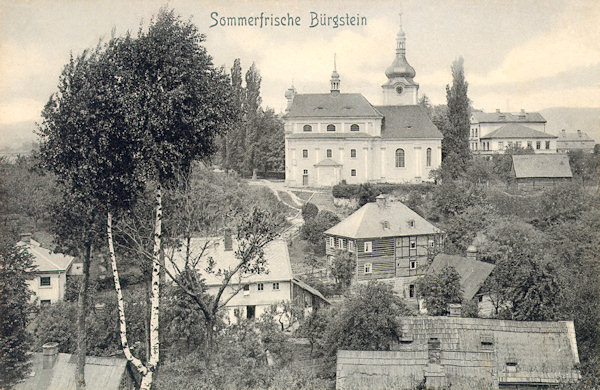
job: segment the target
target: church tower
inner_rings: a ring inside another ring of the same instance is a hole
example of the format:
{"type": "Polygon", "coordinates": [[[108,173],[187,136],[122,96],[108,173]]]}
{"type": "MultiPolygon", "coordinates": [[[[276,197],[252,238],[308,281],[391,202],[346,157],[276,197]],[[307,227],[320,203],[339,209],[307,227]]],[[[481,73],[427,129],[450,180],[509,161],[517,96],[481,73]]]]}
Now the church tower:
{"type": "Polygon", "coordinates": [[[406,61],[406,36],[402,28],[401,15],[400,13],[400,28],[396,40],[397,41],[395,58],[391,65],[386,69],[385,73],[388,79],[386,83],[382,85],[383,95],[383,105],[416,105],[418,101],[418,89],[419,85],[412,80],[416,74],[415,69],[406,61]]]}
{"type": "Polygon", "coordinates": [[[336,62],[336,56],[334,53],[334,69],[331,76],[330,83],[330,91],[332,95],[335,95],[340,93],[340,77],[337,71],[336,62]]]}

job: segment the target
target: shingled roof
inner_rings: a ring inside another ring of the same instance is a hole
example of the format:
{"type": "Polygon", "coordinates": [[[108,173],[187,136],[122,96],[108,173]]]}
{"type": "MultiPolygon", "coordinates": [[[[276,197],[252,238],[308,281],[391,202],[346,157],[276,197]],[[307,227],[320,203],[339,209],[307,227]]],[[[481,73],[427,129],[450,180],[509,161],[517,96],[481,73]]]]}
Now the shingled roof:
{"type": "Polygon", "coordinates": [[[435,257],[427,272],[438,272],[446,266],[451,266],[457,271],[461,278],[461,285],[463,292],[463,296],[465,301],[471,300],[479,290],[485,281],[491,273],[495,266],[492,264],[461,256],[444,254],[440,254],[435,257]]]}
{"type": "Polygon", "coordinates": [[[513,170],[517,179],[528,178],[572,178],[572,173],[569,162],[569,156],[562,154],[534,154],[530,155],[512,155],[513,170]]]}
{"type": "Polygon", "coordinates": [[[20,241],[16,244],[22,247],[33,256],[33,263],[36,267],[35,272],[64,272],[68,271],[74,261],[74,257],[60,253],[55,253],[41,246],[39,242],[32,239],[28,242],[20,241]]]}
{"type": "Polygon", "coordinates": [[[376,106],[375,108],[384,115],[384,120],[382,128],[382,138],[391,139],[422,138],[437,138],[441,139],[444,137],[433,123],[423,108],[417,105],[408,105],[406,106],[376,106]]]}
{"type": "Polygon", "coordinates": [[[402,203],[398,201],[384,201],[376,203],[368,203],[363,206],[352,214],[333,227],[324,232],[325,234],[335,236],[353,238],[368,238],[391,237],[440,233],[439,229],[402,203]],[[408,223],[413,220],[413,225],[408,223]]]}
{"type": "Polygon", "coordinates": [[[377,111],[367,100],[362,94],[351,93],[349,94],[342,93],[338,94],[327,93],[323,94],[298,94],[294,96],[292,103],[288,112],[285,116],[288,118],[297,117],[362,117],[379,118],[383,115],[377,111]]]}
{"type": "Polygon", "coordinates": [[[542,138],[546,139],[551,138],[557,138],[557,136],[547,133],[543,132],[515,123],[511,123],[505,125],[486,135],[479,138],[484,139],[491,139],[498,138],[496,139],[513,138],[542,138]]]}
{"type": "Polygon", "coordinates": [[[539,113],[535,112],[525,112],[515,113],[501,112],[487,113],[480,111],[473,111],[471,115],[474,122],[477,123],[486,123],[509,122],[514,122],[547,123],[543,116],[539,113]]]}
{"type": "Polygon", "coordinates": [[[336,389],[390,388],[411,389],[423,383],[429,388],[433,384],[442,384],[444,388],[461,389],[483,389],[498,388],[499,384],[514,385],[524,385],[528,384],[547,385],[576,382],[581,377],[576,367],[579,361],[573,321],[547,322],[532,322],[471,318],[441,317],[401,317],[402,335],[401,342],[390,351],[338,351],[337,362],[336,389]]]}

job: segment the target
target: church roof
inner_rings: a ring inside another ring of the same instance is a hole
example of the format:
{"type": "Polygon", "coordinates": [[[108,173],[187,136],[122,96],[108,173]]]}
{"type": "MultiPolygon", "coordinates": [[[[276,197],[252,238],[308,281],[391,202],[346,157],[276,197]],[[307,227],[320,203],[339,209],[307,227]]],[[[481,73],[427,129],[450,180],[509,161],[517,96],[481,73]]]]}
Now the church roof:
{"type": "Polygon", "coordinates": [[[382,138],[394,139],[401,138],[443,138],[442,134],[433,123],[421,106],[415,105],[409,105],[405,106],[376,106],[375,108],[384,115],[384,122],[382,128],[382,138]]]}
{"type": "Polygon", "coordinates": [[[304,133],[291,133],[286,135],[286,138],[291,139],[315,139],[320,138],[327,139],[338,138],[342,139],[353,138],[357,139],[362,138],[372,138],[374,137],[364,132],[335,132],[319,133],[308,132],[304,133]]]}
{"type": "Polygon", "coordinates": [[[324,93],[322,94],[299,94],[295,95],[286,117],[368,117],[376,117],[380,118],[382,116],[367,100],[362,94],[352,93],[324,93]]]}
{"type": "Polygon", "coordinates": [[[539,131],[519,124],[513,123],[509,123],[484,136],[479,137],[482,139],[505,138],[557,138],[556,136],[551,134],[539,131]]]}
{"type": "Polygon", "coordinates": [[[391,237],[440,233],[440,230],[401,202],[388,200],[383,203],[368,203],[333,227],[324,232],[325,234],[342,237],[356,238],[368,238],[391,237]],[[412,224],[408,223],[412,220],[412,224]]]}
{"type": "Polygon", "coordinates": [[[569,157],[564,154],[534,154],[530,155],[512,155],[514,173],[515,172],[516,178],[571,178],[572,174],[569,162],[569,157]]]}
{"type": "Polygon", "coordinates": [[[501,112],[487,113],[480,111],[473,111],[471,115],[474,123],[486,123],[509,122],[526,122],[547,123],[543,116],[539,113],[535,112],[525,112],[515,113],[501,112]]]}

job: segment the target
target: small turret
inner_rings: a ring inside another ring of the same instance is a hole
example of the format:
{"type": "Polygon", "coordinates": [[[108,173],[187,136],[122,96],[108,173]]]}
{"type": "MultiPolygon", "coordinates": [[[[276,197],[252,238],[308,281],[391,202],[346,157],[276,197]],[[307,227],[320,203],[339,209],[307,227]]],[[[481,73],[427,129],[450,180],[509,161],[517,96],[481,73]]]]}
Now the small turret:
{"type": "Polygon", "coordinates": [[[287,105],[285,110],[286,112],[289,111],[293,102],[294,96],[295,98],[296,93],[295,86],[294,88],[293,83],[290,88],[287,89],[285,93],[285,97],[287,101],[287,105]]]}
{"type": "Polygon", "coordinates": [[[330,83],[330,90],[331,94],[339,94],[340,92],[340,77],[337,71],[336,62],[336,56],[334,53],[334,69],[331,76],[330,83]]]}

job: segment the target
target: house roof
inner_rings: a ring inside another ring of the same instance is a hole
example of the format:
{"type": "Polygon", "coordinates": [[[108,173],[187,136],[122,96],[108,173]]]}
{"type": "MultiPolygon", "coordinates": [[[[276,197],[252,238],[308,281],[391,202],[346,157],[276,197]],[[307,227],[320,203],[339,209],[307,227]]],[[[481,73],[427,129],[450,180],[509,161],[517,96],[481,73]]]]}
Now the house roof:
{"type": "Polygon", "coordinates": [[[289,110],[285,117],[289,118],[296,117],[374,117],[380,118],[382,116],[367,100],[362,94],[352,93],[341,93],[337,94],[329,93],[324,93],[320,94],[299,94],[295,95],[289,110]]]}
{"type": "Polygon", "coordinates": [[[491,273],[495,266],[492,264],[461,256],[444,254],[440,254],[435,257],[427,272],[438,272],[446,266],[452,266],[457,271],[461,278],[461,285],[465,301],[471,300],[479,290],[485,281],[491,273]]]}
{"type": "Polygon", "coordinates": [[[594,142],[594,140],[586,133],[581,131],[579,132],[564,132],[562,131],[558,133],[558,141],[574,141],[578,142],[585,141],[589,141],[594,142]]]}
{"type": "Polygon", "coordinates": [[[513,167],[516,178],[571,178],[572,174],[569,162],[569,156],[562,154],[533,154],[529,155],[513,155],[512,158],[513,167]]]}
{"type": "Polygon", "coordinates": [[[71,266],[74,260],[74,257],[59,253],[54,253],[51,251],[42,247],[37,241],[31,239],[29,242],[20,241],[16,244],[25,248],[33,257],[33,264],[37,267],[34,272],[66,272],[71,266]]]}
{"type": "MultiPolygon", "coordinates": [[[[224,278],[222,272],[232,270],[239,262],[235,255],[238,248],[238,243],[233,239],[232,251],[225,251],[224,245],[222,237],[199,237],[191,239],[190,250],[192,256],[199,256],[205,248],[202,256],[196,268],[201,271],[207,285],[210,286],[221,285],[224,278]],[[209,267],[211,261],[214,261],[213,272],[208,272],[204,271],[209,267]]],[[[291,281],[293,277],[287,244],[282,240],[273,240],[264,247],[265,272],[259,274],[243,273],[238,277],[234,277],[230,282],[233,284],[279,281],[291,281]]],[[[173,255],[173,260],[177,266],[181,269],[184,263],[185,249],[181,248],[173,255]]],[[[172,272],[173,266],[168,260],[166,266],[172,272]]]]}
{"type": "Polygon", "coordinates": [[[331,159],[327,158],[327,159],[322,160],[316,164],[314,164],[315,167],[324,166],[333,166],[333,167],[342,165],[331,159]]]}
{"type": "Polygon", "coordinates": [[[336,225],[324,232],[325,234],[335,236],[353,238],[367,238],[390,237],[439,233],[442,231],[436,227],[399,201],[385,200],[387,201],[378,203],[374,202],[365,204],[359,209],[336,225]],[[409,221],[415,222],[411,228],[409,221]],[[387,222],[387,228],[384,222],[387,222]]]}
{"type": "Polygon", "coordinates": [[[317,290],[304,282],[298,279],[294,278],[292,282],[300,287],[305,290],[318,297],[328,304],[332,303],[326,298],[317,290]]]}
{"type": "Polygon", "coordinates": [[[557,138],[557,136],[547,133],[543,132],[515,123],[509,123],[484,136],[479,137],[482,139],[493,139],[516,138],[542,138],[546,139],[553,138],[557,138]]]}
{"type": "Polygon", "coordinates": [[[417,105],[409,105],[405,106],[376,106],[375,108],[384,115],[384,120],[382,128],[382,138],[390,139],[421,138],[443,138],[442,134],[433,123],[423,108],[417,105]]]}
{"type": "Polygon", "coordinates": [[[509,122],[518,122],[541,123],[547,123],[543,116],[539,113],[535,112],[527,112],[513,113],[501,112],[487,113],[480,111],[473,111],[471,114],[474,123],[486,123],[509,122]]]}
{"type": "Polygon", "coordinates": [[[344,139],[353,138],[351,139],[373,138],[373,136],[364,132],[333,132],[319,133],[307,132],[305,133],[292,133],[286,134],[286,139],[328,139],[344,139]]]}
{"type": "Polygon", "coordinates": [[[498,383],[517,384],[553,384],[576,381],[581,377],[576,367],[579,361],[573,321],[547,322],[506,321],[493,319],[415,316],[401,318],[402,330],[402,342],[393,347],[391,351],[337,351],[337,389],[364,388],[414,388],[427,376],[436,376],[452,384],[452,389],[498,388],[498,383]],[[439,341],[439,363],[429,363],[429,344],[432,337],[439,341]],[[507,367],[507,363],[517,363],[514,372],[507,367]]]}
{"type": "MultiPolygon", "coordinates": [[[[76,355],[59,353],[53,367],[49,369],[43,369],[42,361],[43,357],[43,353],[34,353],[32,358],[31,375],[15,387],[15,390],[42,390],[46,389],[51,390],[57,389],[66,390],[75,390],[76,386],[75,379],[76,359],[76,355]]],[[[86,389],[91,390],[105,390],[118,389],[124,374],[127,360],[123,358],[107,357],[97,357],[87,356],[86,360],[85,373],[86,389]]]]}

